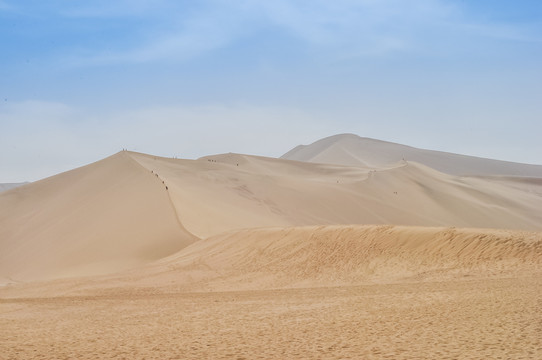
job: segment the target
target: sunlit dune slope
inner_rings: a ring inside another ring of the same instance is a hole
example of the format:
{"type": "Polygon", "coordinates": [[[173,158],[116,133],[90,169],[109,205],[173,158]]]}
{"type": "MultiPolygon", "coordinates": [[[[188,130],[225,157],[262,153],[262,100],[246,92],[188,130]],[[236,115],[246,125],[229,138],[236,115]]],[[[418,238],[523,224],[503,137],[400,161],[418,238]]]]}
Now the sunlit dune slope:
{"type": "Polygon", "coordinates": [[[6,282],[54,278],[58,277],[109,273],[135,266],[172,254],[193,241],[193,237],[181,227],[164,186],[158,179],[132,159],[125,151],[98,162],[0,194],[0,282],[6,282]]]}
{"type": "Polygon", "coordinates": [[[176,254],[142,268],[92,284],[81,283],[78,291],[91,292],[106,288],[152,288],[156,291],[216,291],[353,285],[370,283],[430,280],[468,279],[474,277],[504,277],[523,272],[533,273],[542,271],[542,233],[503,230],[387,226],[334,226],[252,229],[230,232],[197,242],[183,249],[176,254]]]}
{"type": "Polygon", "coordinates": [[[354,166],[380,167],[395,163],[402,160],[418,162],[444,173],[459,175],[501,175],[531,177],[542,177],[542,165],[531,165],[476,157],[431,150],[420,149],[395,143],[362,137],[352,134],[340,134],[321,139],[309,145],[299,145],[282,156],[285,159],[318,163],[324,163],[354,166]]]}
{"type": "Polygon", "coordinates": [[[0,283],[111,273],[145,264],[172,254],[199,238],[204,239],[224,232],[250,228],[350,224],[381,224],[542,230],[542,183],[536,179],[501,177],[497,178],[461,177],[444,174],[414,162],[401,162],[377,169],[301,162],[236,154],[222,154],[195,160],[169,159],[129,152],[121,152],[99,162],[0,194],[0,283]]]}
{"type": "Polygon", "coordinates": [[[441,173],[419,164],[408,162],[400,162],[387,168],[372,170],[367,168],[308,163],[236,154],[216,155],[197,160],[166,159],[141,154],[131,153],[134,158],[150,171],[156,172],[166,183],[181,220],[187,230],[202,238],[241,228],[330,224],[390,224],[432,226],[448,226],[542,230],[542,183],[511,179],[495,181],[488,179],[452,176],[441,173]]]}

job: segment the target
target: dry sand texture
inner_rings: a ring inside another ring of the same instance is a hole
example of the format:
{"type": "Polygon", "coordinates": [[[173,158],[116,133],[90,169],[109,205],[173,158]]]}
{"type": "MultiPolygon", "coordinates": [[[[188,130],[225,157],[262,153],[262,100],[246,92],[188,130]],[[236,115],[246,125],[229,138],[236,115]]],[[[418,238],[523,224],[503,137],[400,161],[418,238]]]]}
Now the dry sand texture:
{"type": "Polygon", "coordinates": [[[267,359],[272,358],[387,359],[474,359],[489,358],[538,359],[542,354],[542,300],[542,233],[484,230],[377,226],[331,226],[279,229],[243,230],[196,242],[174,255],[141,268],[116,275],[5,287],[0,293],[0,321],[5,335],[0,350],[5,358],[162,358],[197,359],[202,358],[267,359]]]}
{"type": "Polygon", "coordinates": [[[225,154],[197,160],[174,160],[127,152],[121,152],[102,161],[0,194],[0,281],[11,282],[109,273],[140,265],[172,254],[199,238],[204,238],[237,229],[262,227],[339,224],[392,224],[426,226],[446,226],[542,230],[542,182],[510,178],[488,179],[447,175],[415,163],[401,163],[386,169],[371,169],[306,163],[234,154],[225,154]]]}
{"type": "Polygon", "coordinates": [[[171,254],[193,241],[194,237],[183,229],[178,221],[167,193],[151,174],[144,169],[124,151],[99,162],[0,194],[0,282],[47,279],[66,276],[90,275],[108,273],[136,266],[171,254]]]}
{"type": "Polygon", "coordinates": [[[542,358],[541,315],[542,276],[524,278],[472,280],[328,288],[229,292],[218,293],[136,294],[119,293],[93,297],[67,297],[0,300],[0,321],[3,339],[0,343],[0,357],[4,359],[207,359],[538,359],[542,358]]]}
{"type": "Polygon", "coordinates": [[[341,134],[292,151],[284,156],[313,162],[303,162],[235,154],[216,155],[196,160],[169,159],[124,151],[96,163],[0,193],[0,357],[0,359],[49,358],[219,358],[484,359],[541,359],[542,355],[542,179],[537,175],[541,166],[508,163],[423,150],[341,134]],[[479,169],[470,176],[458,176],[479,169]]]}

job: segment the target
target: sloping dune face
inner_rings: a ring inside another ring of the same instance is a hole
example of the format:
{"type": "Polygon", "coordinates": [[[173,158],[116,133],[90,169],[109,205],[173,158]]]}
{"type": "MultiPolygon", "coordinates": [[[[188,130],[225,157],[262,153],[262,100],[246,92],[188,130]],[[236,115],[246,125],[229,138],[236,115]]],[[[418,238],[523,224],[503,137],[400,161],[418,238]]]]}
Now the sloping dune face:
{"type": "Polygon", "coordinates": [[[324,163],[350,166],[385,167],[403,160],[418,162],[444,173],[455,175],[489,175],[535,177],[542,177],[542,165],[523,164],[476,157],[436,151],[420,149],[399,144],[367,138],[363,138],[353,134],[341,134],[321,139],[309,145],[300,145],[285,154],[281,158],[285,159],[318,163],[324,163]]]}
{"type": "Polygon", "coordinates": [[[367,168],[308,163],[234,154],[215,155],[195,161],[167,159],[138,154],[131,155],[148,170],[157,173],[167,184],[181,221],[187,230],[202,238],[237,229],[261,227],[342,224],[387,224],[429,226],[445,226],[542,230],[542,183],[509,180],[502,181],[446,175],[416,163],[404,162],[391,168],[374,171],[367,168]]]}
{"type": "Polygon", "coordinates": [[[302,287],[337,286],[361,284],[427,280],[449,280],[458,278],[504,276],[525,272],[531,274],[542,271],[542,233],[500,230],[388,226],[321,226],[313,227],[250,229],[224,234],[197,242],[172,256],[157,262],[136,274],[128,276],[127,286],[150,287],[170,287],[188,290],[245,290],[302,287]]]}
{"type": "Polygon", "coordinates": [[[194,238],[180,226],[167,192],[162,183],[125,153],[121,152],[102,161],[0,194],[0,278],[4,282],[47,279],[68,276],[103,274],[125,269],[167,256],[193,242],[194,238]]]}
{"type": "Polygon", "coordinates": [[[196,242],[173,256],[120,276],[95,278],[91,281],[67,279],[44,283],[0,288],[0,321],[4,336],[0,351],[6,358],[164,358],[203,359],[256,358],[285,359],[540,359],[541,234],[506,231],[378,226],[333,226],[280,229],[243,230],[196,242]]]}
{"type": "Polygon", "coordinates": [[[169,159],[128,152],[121,152],[102,161],[0,194],[0,282],[4,283],[86,275],[107,274],[148,263],[172,254],[199,238],[203,239],[226,232],[249,228],[352,224],[386,224],[424,226],[444,226],[542,230],[542,183],[536,179],[458,177],[444,174],[414,162],[402,162],[386,168],[377,169],[302,162],[234,154],[215,155],[197,160],[169,159]]]}

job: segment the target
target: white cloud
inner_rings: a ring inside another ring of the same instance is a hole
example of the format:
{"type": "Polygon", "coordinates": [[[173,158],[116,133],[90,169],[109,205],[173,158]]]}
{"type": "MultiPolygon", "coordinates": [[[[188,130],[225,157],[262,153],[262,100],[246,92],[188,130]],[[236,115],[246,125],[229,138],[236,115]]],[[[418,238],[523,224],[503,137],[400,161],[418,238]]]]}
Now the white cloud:
{"type": "MultiPolygon", "coordinates": [[[[124,63],[147,63],[157,61],[167,61],[172,62],[183,61],[228,45],[242,34],[244,23],[247,19],[231,11],[231,6],[227,7],[221,6],[217,2],[216,6],[203,6],[195,10],[187,11],[174,5],[158,7],[159,11],[154,8],[154,12],[163,16],[158,16],[153,20],[151,15],[143,29],[138,29],[138,33],[146,34],[139,40],[139,44],[130,48],[122,48],[122,44],[119,44],[118,49],[108,51],[89,49],[85,55],[72,58],[70,62],[75,65],[106,65],[124,63]]],[[[142,0],[140,7],[145,8],[149,3],[142,0]]],[[[112,9],[111,13],[116,13],[112,9]]]]}
{"type": "Polygon", "coordinates": [[[455,49],[441,37],[460,39],[459,43],[472,41],[472,36],[517,39],[533,38],[524,27],[507,24],[482,23],[473,18],[457,3],[440,0],[331,0],[282,0],[266,1],[248,0],[236,2],[221,0],[200,1],[189,6],[177,2],[164,0],[157,3],[145,0],[133,1],[124,0],[117,2],[99,2],[100,6],[90,5],[69,8],[63,12],[70,16],[123,17],[134,16],[144,18],[144,22],[135,34],[141,34],[133,47],[124,47],[120,43],[116,50],[90,49],[83,55],[72,59],[72,63],[79,65],[104,65],[124,63],[147,63],[159,61],[185,61],[231,45],[262,28],[271,27],[282,30],[290,36],[292,41],[299,41],[312,51],[322,53],[328,58],[347,58],[380,55],[424,48],[438,48],[452,53],[455,49]]]}
{"type": "Polygon", "coordinates": [[[207,23],[207,20],[194,19],[181,31],[169,33],[159,33],[152,39],[138,47],[121,51],[112,51],[86,56],[82,59],[81,58],[75,59],[75,64],[92,65],[105,65],[121,63],[146,63],[156,61],[181,61],[193,58],[199,55],[227,45],[234,38],[233,29],[226,30],[221,27],[221,22],[217,21],[211,24],[207,23]]]}
{"type": "Polygon", "coordinates": [[[523,42],[542,42],[542,38],[540,35],[540,29],[533,29],[532,24],[500,24],[468,23],[462,24],[463,32],[473,34],[481,37],[523,42]]]}
{"type": "Polygon", "coordinates": [[[66,2],[58,11],[64,16],[78,18],[109,18],[137,16],[147,16],[156,10],[161,8],[167,4],[168,0],[117,0],[113,1],[107,0],[94,0],[92,1],[66,2]]]}

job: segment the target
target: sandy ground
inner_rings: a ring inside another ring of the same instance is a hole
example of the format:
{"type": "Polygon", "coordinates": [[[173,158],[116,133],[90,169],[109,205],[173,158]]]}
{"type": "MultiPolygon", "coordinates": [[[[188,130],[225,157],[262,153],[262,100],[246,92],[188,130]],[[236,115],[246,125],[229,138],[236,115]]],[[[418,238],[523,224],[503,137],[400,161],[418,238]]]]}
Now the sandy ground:
{"type": "Polygon", "coordinates": [[[448,175],[420,163],[397,158],[405,149],[381,142],[376,145],[379,151],[369,151],[355,136],[340,137],[297,149],[310,161],[351,159],[357,166],[311,163],[236,154],[222,154],[195,160],[169,159],[124,151],[96,163],[0,193],[0,359],[304,359],[542,359],[542,178],[516,177],[540,167],[422,152],[420,160],[437,160],[449,167],[448,175]],[[481,170],[473,176],[457,176],[467,163],[481,170]]]}
{"type": "Polygon", "coordinates": [[[0,343],[0,359],[97,359],[203,359],[494,359],[540,359],[542,355],[542,276],[531,277],[362,286],[303,289],[208,293],[137,294],[111,293],[107,296],[0,299],[0,321],[3,339],[0,343]]]}

